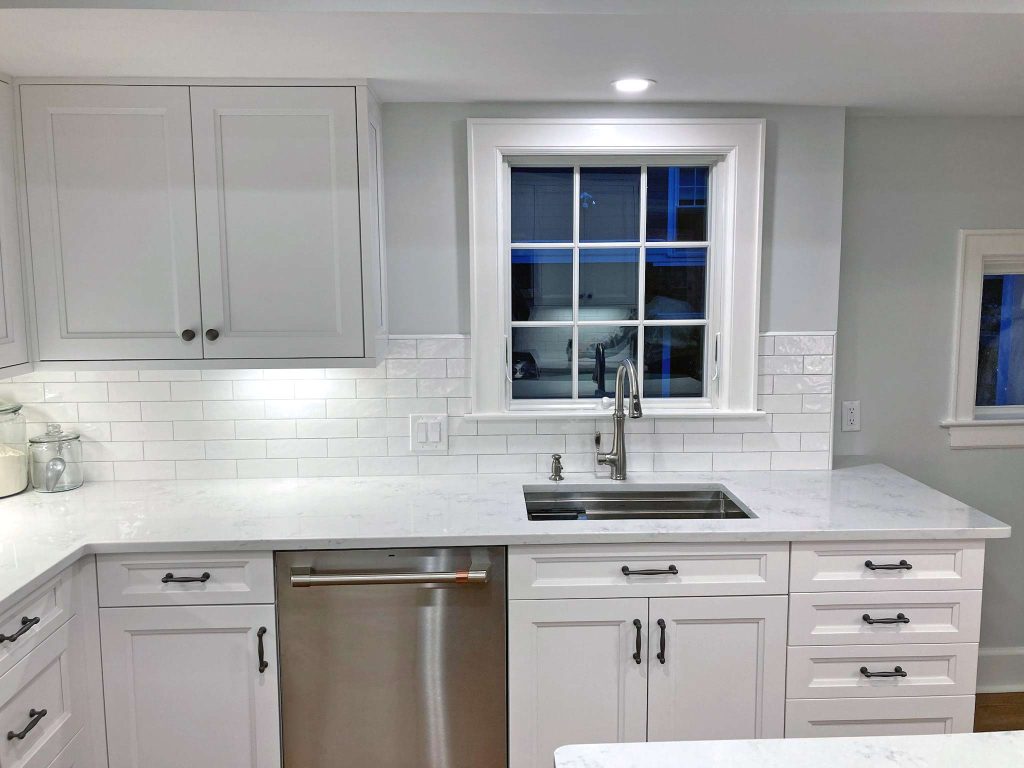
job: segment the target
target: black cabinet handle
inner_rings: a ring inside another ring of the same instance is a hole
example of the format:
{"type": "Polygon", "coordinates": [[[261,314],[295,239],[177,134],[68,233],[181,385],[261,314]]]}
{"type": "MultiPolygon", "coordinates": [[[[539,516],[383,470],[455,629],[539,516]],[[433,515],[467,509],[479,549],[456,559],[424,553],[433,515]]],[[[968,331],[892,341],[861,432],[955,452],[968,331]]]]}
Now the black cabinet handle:
{"type": "Polygon", "coordinates": [[[633,624],[636,629],[636,639],[635,652],[632,656],[637,665],[641,664],[642,660],[641,649],[642,651],[642,639],[641,635],[642,631],[642,622],[638,619],[634,619],[633,624]]]}
{"type": "Polygon", "coordinates": [[[913,566],[905,560],[900,560],[898,564],[875,564],[870,560],[866,560],[864,566],[870,570],[911,570],[913,566]]]}
{"type": "Polygon", "coordinates": [[[911,620],[902,613],[898,613],[896,617],[892,618],[881,618],[877,619],[872,617],[867,613],[862,616],[863,622],[870,625],[881,624],[887,625],[894,624],[909,624],[911,620]]]}
{"type": "Polygon", "coordinates": [[[258,650],[258,660],[259,658],[258,670],[262,675],[270,664],[265,660],[264,645],[263,638],[267,631],[267,628],[262,626],[257,630],[258,650]]]}
{"type": "Polygon", "coordinates": [[[659,653],[657,654],[657,658],[661,664],[666,664],[666,658],[665,654],[666,646],[666,622],[662,619],[658,619],[657,624],[660,629],[659,653]]]}
{"type": "Polygon", "coordinates": [[[40,622],[40,617],[34,617],[30,618],[26,616],[21,618],[21,626],[15,633],[8,635],[0,634],[0,643],[7,641],[8,642],[14,642],[34,626],[40,622]]]}
{"type": "Polygon", "coordinates": [[[41,719],[47,715],[47,709],[40,710],[30,709],[29,712],[30,721],[20,732],[8,731],[7,736],[8,741],[17,739],[20,740],[24,739],[29,732],[34,729],[41,719]]]}
{"type": "Polygon", "coordinates": [[[174,573],[169,572],[162,577],[161,582],[164,583],[193,583],[195,582],[204,583],[210,580],[211,576],[209,572],[204,572],[199,576],[174,576],[174,573]]]}
{"type": "Polygon", "coordinates": [[[860,673],[867,678],[886,678],[907,677],[908,673],[900,666],[895,666],[893,671],[872,672],[866,667],[860,667],[860,673]]]}
{"type": "Polygon", "coordinates": [[[673,564],[666,569],[654,569],[632,570],[627,566],[622,566],[621,571],[625,576],[642,575],[678,575],[678,568],[673,564]]]}

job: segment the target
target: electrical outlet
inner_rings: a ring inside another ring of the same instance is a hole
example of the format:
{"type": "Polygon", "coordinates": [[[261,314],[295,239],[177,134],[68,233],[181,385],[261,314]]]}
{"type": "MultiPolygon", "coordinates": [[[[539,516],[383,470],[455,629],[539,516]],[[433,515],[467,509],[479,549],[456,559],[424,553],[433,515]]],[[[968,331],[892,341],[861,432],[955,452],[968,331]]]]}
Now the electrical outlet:
{"type": "Polygon", "coordinates": [[[448,424],[446,415],[432,414],[411,414],[409,418],[410,434],[410,451],[414,453],[443,453],[447,451],[448,441],[448,424]]]}
{"type": "Polygon", "coordinates": [[[855,401],[843,401],[841,411],[842,422],[841,427],[841,431],[860,431],[861,425],[860,400],[855,401]]]}

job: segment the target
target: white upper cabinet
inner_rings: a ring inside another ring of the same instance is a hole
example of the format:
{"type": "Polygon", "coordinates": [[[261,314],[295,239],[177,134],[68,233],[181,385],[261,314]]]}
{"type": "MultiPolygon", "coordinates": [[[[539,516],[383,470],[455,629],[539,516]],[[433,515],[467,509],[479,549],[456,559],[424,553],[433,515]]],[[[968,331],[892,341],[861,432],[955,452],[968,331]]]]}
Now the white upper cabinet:
{"type": "Polygon", "coordinates": [[[191,89],[205,357],[210,358],[243,358],[362,357],[364,353],[359,181],[355,87],[195,87],[191,89]]]}
{"type": "Polygon", "coordinates": [[[188,87],[22,85],[21,98],[36,325],[40,360],[189,359],[202,357],[191,133],[188,87]]]}
{"type": "Polygon", "coordinates": [[[28,362],[28,352],[26,340],[15,186],[15,141],[14,92],[11,86],[0,80],[0,368],[28,362]]]}

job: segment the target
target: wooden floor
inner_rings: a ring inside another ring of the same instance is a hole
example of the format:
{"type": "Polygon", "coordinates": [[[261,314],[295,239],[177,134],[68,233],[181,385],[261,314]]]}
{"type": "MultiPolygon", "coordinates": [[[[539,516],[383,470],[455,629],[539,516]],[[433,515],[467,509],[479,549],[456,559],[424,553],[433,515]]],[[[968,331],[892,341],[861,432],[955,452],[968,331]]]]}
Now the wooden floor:
{"type": "Polygon", "coordinates": [[[1024,730],[1024,692],[1014,692],[1016,693],[978,694],[976,698],[975,732],[1015,730],[1024,730]]]}

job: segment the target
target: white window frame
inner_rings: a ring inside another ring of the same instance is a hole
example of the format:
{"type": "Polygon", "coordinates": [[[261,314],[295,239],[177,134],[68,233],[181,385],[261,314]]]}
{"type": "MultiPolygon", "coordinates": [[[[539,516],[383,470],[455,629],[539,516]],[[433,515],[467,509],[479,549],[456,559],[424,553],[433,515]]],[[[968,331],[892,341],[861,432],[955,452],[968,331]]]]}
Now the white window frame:
{"type": "Polygon", "coordinates": [[[707,300],[709,309],[706,355],[712,375],[706,377],[706,398],[644,401],[645,411],[660,416],[757,414],[757,364],[765,126],[760,119],[468,119],[472,356],[472,418],[594,417],[609,410],[610,400],[577,400],[539,405],[512,402],[508,329],[509,287],[509,232],[508,169],[510,160],[557,158],[597,159],[607,157],[618,163],[635,156],[638,165],[651,157],[713,160],[712,200],[715,245],[707,300]]]}
{"type": "Polygon", "coordinates": [[[950,415],[941,425],[949,430],[951,448],[1024,447],[1024,406],[976,407],[977,375],[983,280],[986,274],[1024,274],[1024,230],[961,230],[959,234],[959,251],[955,331],[956,335],[953,351],[950,415]]]}

